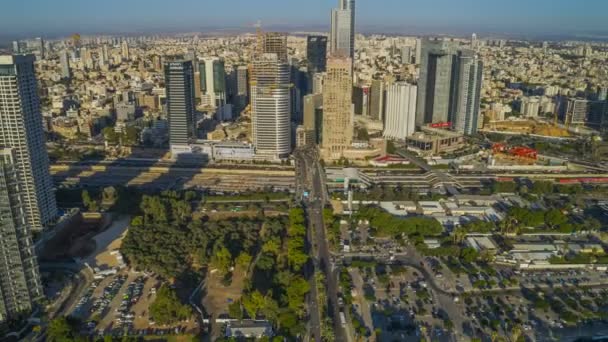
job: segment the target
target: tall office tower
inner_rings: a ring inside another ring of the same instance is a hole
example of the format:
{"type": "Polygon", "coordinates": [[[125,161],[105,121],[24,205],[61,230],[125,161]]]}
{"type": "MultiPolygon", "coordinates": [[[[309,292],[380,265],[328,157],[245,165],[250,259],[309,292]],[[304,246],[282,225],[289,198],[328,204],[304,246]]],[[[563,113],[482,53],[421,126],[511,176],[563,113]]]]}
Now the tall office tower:
{"type": "Polygon", "coordinates": [[[240,114],[247,106],[249,102],[249,72],[248,67],[244,65],[241,65],[233,69],[232,74],[232,102],[236,115],[240,115],[240,114]]]}
{"type": "Polygon", "coordinates": [[[401,48],[401,59],[403,64],[410,64],[412,61],[412,50],[410,46],[405,46],[401,48]]]}
{"type": "Polygon", "coordinates": [[[433,40],[425,38],[422,43],[422,51],[420,73],[418,84],[418,102],[416,120],[416,125],[419,126],[430,123],[448,122],[450,118],[451,94],[453,65],[455,60],[456,50],[455,46],[453,42],[441,40],[433,40]]]}
{"type": "Polygon", "coordinates": [[[399,82],[388,86],[387,94],[387,105],[386,116],[383,135],[388,138],[400,140],[404,140],[415,132],[416,103],[417,91],[417,87],[404,82],[399,82]]]}
{"type": "Polygon", "coordinates": [[[107,65],[108,61],[108,53],[107,46],[105,43],[98,51],[99,63],[99,67],[104,67],[107,65]]]}
{"type": "Polygon", "coordinates": [[[331,19],[330,53],[333,55],[339,54],[347,56],[350,56],[351,60],[354,60],[355,34],[354,30],[355,10],[355,0],[340,0],[339,6],[340,7],[332,10],[331,19]]]}
{"type": "Polygon", "coordinates": [[[161,56],[157,55],[154,55],[153,58],[153,62],[154,68],[157,72],[161,72],[163,68],[163,65],[161,56]]]}
{"type": "Polygon", "coordinates": [[[345,57],[332,55],[328,60],[327,71],[323,92],[323,113],[322,154],[325,158],[332,160],[341,159],[344,155],[344,151],[352,146],[353,134],[353,129],[352,80],[352,59],[345,57]]]}
{"type": "Polygon", "coordinates": [[[360,115],[365,117],[369,117],[369,109],[370,89],[370,85],[357,85],[353,87],[353,91],[354,115],[360,115]]]}
{"type": "Polygon", "coordinates": [[[385,111],[386,95],[386,84],[384,80],[372,80],[370,91],[370,107],[368,115],[372,120],[380,121],[384,120],[385,111]]]}
{"type": "Polygon", "coordinates": [[[129,46],[126,40],[123,40],[121,44],[121,56],[123,60],[130,60],[130,53],[129,46]]]}
{"type": "Polygon", "coordinates": [[[211,57],[209,58],[203,58],[202,62],[199,63],[200,84],[202,96],[202,105],[212,108],[221,108],[225,106],[227,94],[226,87],[226,77],[224,60],[217,57],[211,57]]]}
{"type": "Polygon", "coordinates": [[[14,54],[19,54],[20,52],[20,46],[19,41],[13,41],[12,44],[12,50],[14,54]]]}
{"type": "Polygon", "coordinates": [[[415,59],[416,57],[415,62],[416,64],[420,65],[422,60],[422,39],[418,38],[416,39],[415,54],[416,52],[415,59]]]}
{"type": "Polygon", "coordinates": [[[471,47],[472,49],[476,49],[478,46],[478,38],[476,33],[473,33],[471,37],[471,47]]]}
{"type": "Polygon", "coordinates": [[[190,152],[189,144],[191,140],[196,137],[194,124],[195,106],[195,100],[194,73],[193,66],[191,61],[173,61],[165,64],[166,103],[169,126],[169,140],[171,148],[171,152],[174,156],[183,153],[190,152]]]}
{"type": "MultiPolygon", "coordinates": [[[[308,69],[305,67],[299,67],[298,62],[292,64],[290,69],[291,71],[291,83],[294,85],[291,89],[292,119],[293,122],[300,124],[302,123],[302,116],[303,106],[302,102],[305,95],[309,93],[309,86],[308,69]]],[[[294,62],[292,59],[292,63],[294,62]]]]}
{"type": "Polygon", "coordinates": [[[94,66],[94,62],[92,57],[91,50],[86,48],[87,47],[82,47],[81,50],[81,58],[84,65],[87,69],[91,70],[94,66]]]}
{"type": "Polygon", "coordinates": [[[36,37],[36,47],[37,53],[40,58],[41,59],[45,59],[45,48],[44,41],[42,38],[38,37],[37,39],[36,37]]]}
{"type": "Polygon", "coordinates": [[[289,65],[275,53],[267,53],[256,56],[253,62],[252,77],[250,82],[251,88],[252,138],[256,150],[256,154],[265,159],[276,160],[287,158],[291,151],[290,99],[290,74],[289,65]]]}
{"type": "Polygon", "coordinates": [[[287,37],[285,33],[275,32],[266,32],[259,37],[258,44],[258,49],[257,54],[276,54],[279,61],[283,62],[287,62],[288,53],[287,50],[287,37]]]}
{"type": "Polygon", "coordinates": [[[314,146],[320,143],[320,140],[322,136],[321,131],[322,127],[323,99],[323,94],[311,94],[304,97],[303,101],[304,105],[303,113],[303,125],[306,137],[305,145],[310,146],[314,146]]]}
{"type": "Polygon", "coordinates": [[[561,100],[560,111],[559,116],[562,121],[570,125],[585,125],[588,121],[589,115],[591,111],[591,106],[592,102],[582,98],[562,98],[561,100]]]}
{"type": "Polygon", "coordinates": [[[311,75],[317,73],[321,72],[325,72],[326,68],[327,54],[327,37],[323,36],[307,36],[307,49],[308,71],[311,75]]]}
{"type": "Polygon", "coordinates": [[[0,147],[13,149],[15,158],[13,162],[18,177],[22,185],[22,197],[25,215],[29,227],[34,230],[42,230],[43,226],[52,222],[57,216],[57,209],[53,187],[49,171],[49,161],[46,149],[39,99],[37,93],[37,84],[34,67],[34,55],[0,56],[0,147]]]}
{"type": "Polygon", "coordinates": [[[67,50],[65,50],[60,53],[60,57],[61,75],[63,79],[71,79],[70,60],[67,50]]]}
{"type": "Polygon", "coordinates": [[[4,323],[9,320],[18,318],[20,314],[27,313],[31,311],[35,302],[43,297],[43,292],[30,229],[27,218],[28,210],[25,197],[27,185],[20,178],[19,166],[15,162],[16,158],[12,148],[0,148],[0,323],[4,323]]]}
{"type": "Polygon", "coordinates": [[[450,120],[453,124],[453,129],[458,132],[467,135],[471,135],[477,132],[480,109],[481,92],[481,88],[483,73],[483,63],[476,53],[470,50],[459,51],[455,67],[453,84],[454,82],[454,97],[452,101],[453,106],[450,120]]]}
{"type": "Polygon", "coordinates": [[[184,57],[185,60],[189,60],[193,62],[193,65],[196,71],[197,68],[197,65],[198,61],[196,52],[194,48],[190,47],[191,48],[188,48],[186,53],[184,57]]]}

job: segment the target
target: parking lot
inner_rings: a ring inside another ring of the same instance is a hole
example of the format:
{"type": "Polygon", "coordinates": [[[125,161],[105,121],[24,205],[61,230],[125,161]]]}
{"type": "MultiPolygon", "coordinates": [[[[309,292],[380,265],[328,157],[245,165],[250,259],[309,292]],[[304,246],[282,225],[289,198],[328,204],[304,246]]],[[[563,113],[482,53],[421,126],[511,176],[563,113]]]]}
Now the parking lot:
{"type": "Polygon", "coordinates": [[[190,333],[198,328],[194,320],[185,325],[176,327],[157,326],[149,317],[149,306],[155,299],[156,290],[160,287],[160,279],[140,273],[126,271],[115,275],[111,275],[101,279],[95,280],[80,299],[72,314],[86,323],[87,331],[89,335],[106,335],[121,336],[125,334],[132,335],[166,335],[190,333]]]}
{"type": "Polygon", "coordinates": [[[367,328],[371,330],[380,329],[382,333],[380,340],[419,341],[421,334],[430,337],[434,340],[449,340],[451,334],[446,327],[450,328],[450,318],[445,310],[441,309],[443,300],[429,287],[422,275],[412,268],[383,266],[372,268],[350,268],[349,272],[353,280],[355,296],[353,300],[353,307],[356,316],[360,317],[367,328]],[[421,325],[423,329],[418,329],[416,325],[421,325]]]}

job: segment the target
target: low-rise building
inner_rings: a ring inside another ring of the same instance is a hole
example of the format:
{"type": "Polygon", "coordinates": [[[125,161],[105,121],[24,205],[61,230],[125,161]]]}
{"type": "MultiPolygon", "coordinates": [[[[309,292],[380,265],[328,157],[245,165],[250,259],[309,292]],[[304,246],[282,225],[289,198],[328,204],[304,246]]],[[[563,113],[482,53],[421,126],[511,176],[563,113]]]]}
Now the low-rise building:
{"type": "Polygon", "coordinates": [[[267,321],[243,320],[244,321],[233,322],[229,322],[226,327],[226,337],[231,338],[231,337],[240,338],[254,338],[271,337],[273,336],[273,332],[271,324],[267,321]]]}

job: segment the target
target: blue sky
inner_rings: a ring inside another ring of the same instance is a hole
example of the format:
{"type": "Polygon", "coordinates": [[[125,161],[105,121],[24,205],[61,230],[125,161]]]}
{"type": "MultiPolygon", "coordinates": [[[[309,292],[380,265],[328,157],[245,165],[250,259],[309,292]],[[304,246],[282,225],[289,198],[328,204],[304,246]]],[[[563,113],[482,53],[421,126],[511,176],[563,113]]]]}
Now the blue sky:
{"type": "MultiPolygon", "coordinates": [[[[192,31],[210,27],[245,28],[260,18],[265,26],[307,27],[326,28],[329,24],[329,10],[337,4],[336,0],[120,0],[4,0],[0,14],[0,31],[5,35],[14,34],[47,36],[75,32],[99,32],[192,31]]],[[[608,33],[608,0],[357,0],[357,25],[360,31],[428,31],[432,33],[448,33],[455,32],[462,34],[473,32],[513,33],[538,33],[573,34],[584,32],[608,33]]]]}

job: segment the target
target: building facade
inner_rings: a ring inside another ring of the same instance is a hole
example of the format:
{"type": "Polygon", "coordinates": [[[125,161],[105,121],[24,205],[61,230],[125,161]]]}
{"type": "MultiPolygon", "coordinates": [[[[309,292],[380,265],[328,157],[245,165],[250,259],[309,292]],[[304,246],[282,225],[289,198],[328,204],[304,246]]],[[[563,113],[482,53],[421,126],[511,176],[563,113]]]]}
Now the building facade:
{"type": "Polygon", "coordinates": [[[43,297],[43,292],[31,234],[30,227],[27,223],[26,215],[27,209],[24,197],[25,193],[22,182],[19,178],[19,173],[13,149],[5,148],[0,150],[0,277],[0,324],[20,315],[31,311],[35,302],[43,297]]]}
{"type": "Polygon", "coordinates": [[[212,108],[221,108],[226,105],[227,92],[226,89],[226,77],[224,60],[217,57],[213,57],[204,59],[198,63],[199,83],[201,94],[201,105],[212,108]]]}
{"type": "Polygon", "coordinates": [[[15,157],[13,161],[19,179],[22,183],[23,200],[27,223],[33,230],[42,230],[44,226],[53,222],[57,216],[57,209],[53,186],[49,171],[49,158],[46,150],[44,133],[36,80],[33,55],[0,56],[0,147],[13,149],[15,157]]]}
{"type": "Polygon", "coordinates": [[[415,132],[416,101],[417,93],[417,87],[403,82],[399,82],[389,86],[387,92],[387,104],[386,117],[383,135],[388,138],[400,140],[404,140],[409,136],[415,132]]]}
{"type": "Polygon", "coordinates": [[[386,83],[382,80],[372,80],[371,86],[370,90],[369,109],[368,115],[370,119],[377,121],[383,121],[385,113],[386,91],[386,83]]]}
{"type": "Polygon", "coordinates": [[[420,74],[418,84],[418,100],[416,122],[417,126],[422,126],[431,123],[448,122],[450,115],[450,102],[452,86],[452,72],[456,51],[454,43],[449,41],[440,40],[424,39],[421,44],[421,61],[420,74]]]}
{"type": "Polygon", "coordinates": [[[191,61],[173,61],[165,64],[166,105],[169,124],[169,140],[172,154],[176,155],[189,151],[189,144],[196,136],[194,124],[195,106],[195,98],[194,73],[193,66],[191,61]]]}
{"type": "Polygon", "coordinates": [[[331,46],[330,51],[332,55],[336,54],[340,54],[348,56],[353,60],[354,59],[355,39],[355,0],[340,0],[338,8],[332,10],[331,19],[331,35],[330,40],[331,46]]]}
{"type": "Polygon", "coordinates": [[[291,90],[289,65],[280,59],[276,53],[266,53],[256,57],[253,63],[253,69],[251,83],[252,140],[257,152],[261,159],[278,160],[287,158],[291,151],[290,98],[291,90]]]}
{"type": "Polygon", "coordinates": [[[451,111],[451,116],[450,120],[455,131],[466,135],[474,135],[477,131],[480,112],[481,88],[483,73],[483,63],[476,53],[470,50],[459,51],[454,74],[454,98],[452,101],[454,107],[451,111]]]}
{"type": "Polygon", "coordinates": [[[327,48],[328,38],[325,36],[307,36],[307,49],[308,71],[311,75],[317,73],[326,71],[327,57],[327,48]]]}
{"type": "Polygon", "coordinates": [[[327,72],[323,92],[323,114],[322,155],[327,159],[332,160],[341,159],[344,155],[344,151],[352,147],[353,135],[352,77],[352,61],[349,57],[331,56],[328,60],[327,72]]]}

